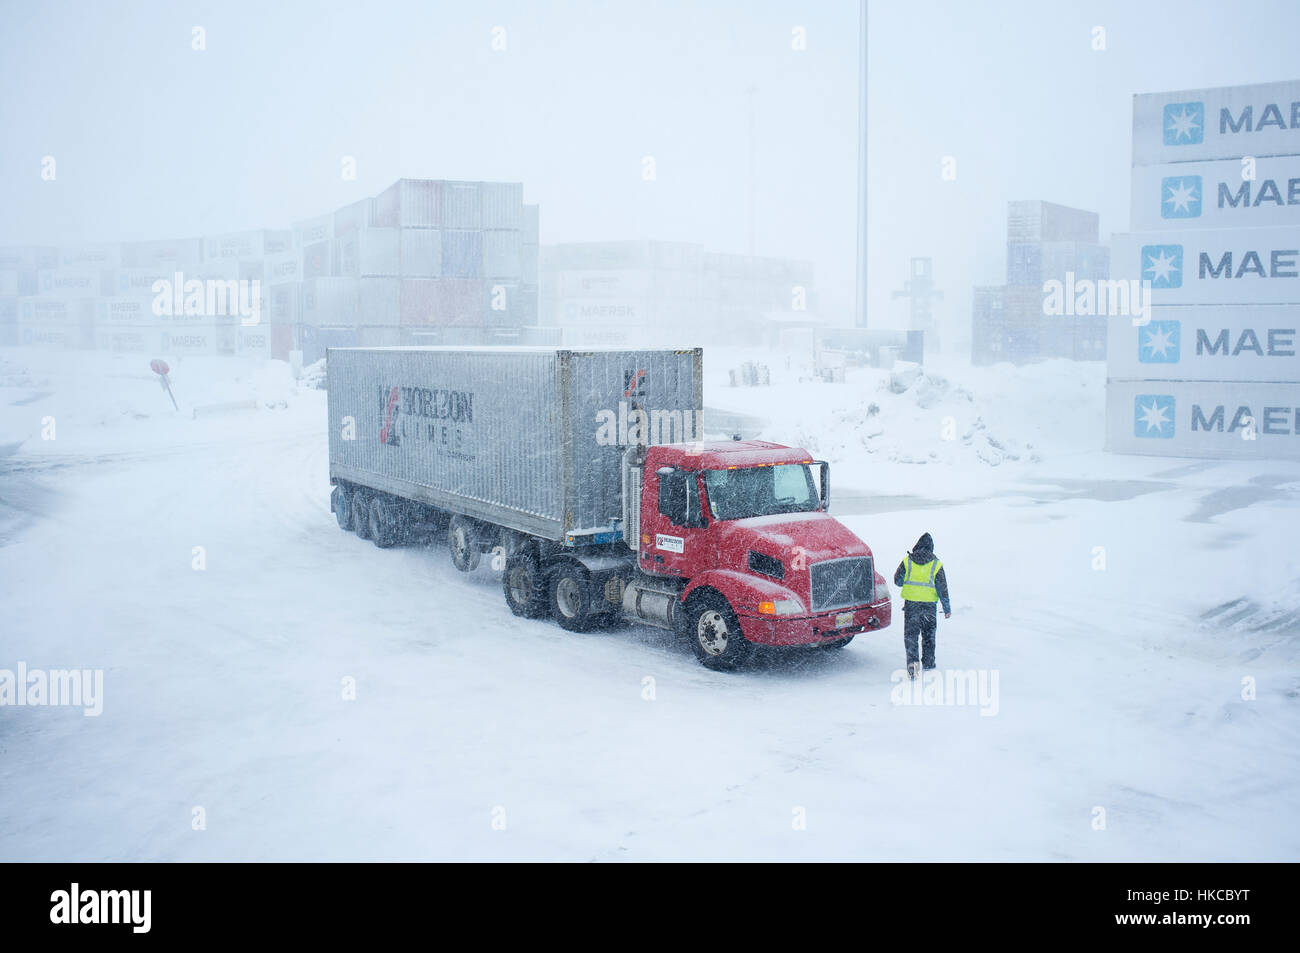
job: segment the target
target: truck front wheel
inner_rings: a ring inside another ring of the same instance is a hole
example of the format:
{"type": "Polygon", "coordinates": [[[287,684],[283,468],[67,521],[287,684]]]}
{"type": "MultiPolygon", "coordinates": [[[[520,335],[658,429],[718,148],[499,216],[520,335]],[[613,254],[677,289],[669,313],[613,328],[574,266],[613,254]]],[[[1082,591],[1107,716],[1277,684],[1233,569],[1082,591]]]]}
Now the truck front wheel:
{"type": "Polygon", "coordinates": [[[598,608],[589,575],[583,567],[575,563],[562,562],[552,571],[549,588],[551,613],[560,626],[570,631],[586,631],[596,624],[598,608]]]}
{"type": "Polygon", "coordinates": [[[690,600],[684,621],[685,632],[698,659],[705,667],[717,670],[735,669],[744,664],[752,655],[753,645],[743,636],[738,619],[725,598],[717,594],[709,594],[690,600]]]}
{"type": "Polygon", "coordinates": [[[516,553],[508,556],[503,575],[503,586],[506,602],[514,615],[526,618],[539,618],[547,612],[547,585],[545,576],[536,558],[531,553],[516,553]]]}

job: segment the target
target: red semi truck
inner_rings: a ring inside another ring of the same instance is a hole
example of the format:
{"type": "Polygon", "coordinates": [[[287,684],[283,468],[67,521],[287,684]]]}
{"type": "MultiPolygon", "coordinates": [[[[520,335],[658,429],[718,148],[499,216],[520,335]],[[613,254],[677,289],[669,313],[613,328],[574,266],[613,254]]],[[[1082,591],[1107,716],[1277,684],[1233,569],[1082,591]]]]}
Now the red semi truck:
{"type": "Polygon", "coordinates": [[[866,544],[830,515],[829,467],[803,450],[764,441],[671,439],[702,436],[702,354],[698,351],[562,351],[541,349],[351,348],[329,350],[331,507],[341,526],[389,546],[413,525],[443,525],[456,568],[471,572],[487,552],[502,571],[504,598],[514,614],[525,617],[549,616],[568,630],[585,630],[625,618],[676,631],[688,642],[701,662],[712,669],[741,666],[757,645],[844,647],[859,633],[885,628],[891,622],[891,593],[866,544]],[[671,442],[656,442],[665,420],[671,442]]]}

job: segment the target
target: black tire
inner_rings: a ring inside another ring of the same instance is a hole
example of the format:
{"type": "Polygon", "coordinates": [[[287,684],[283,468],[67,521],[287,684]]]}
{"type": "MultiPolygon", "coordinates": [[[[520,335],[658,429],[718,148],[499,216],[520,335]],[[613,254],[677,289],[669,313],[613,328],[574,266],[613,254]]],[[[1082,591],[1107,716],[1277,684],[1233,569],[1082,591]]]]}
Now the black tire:
{"type": "Polygon", "coordinates": [[[447,535],[448,546],[453,564],[460,572],[471,572],[478,566],[481,556],[474,523],[466,517],[456,515],[451,518],[448,526],[447,535]]]}
{"type": "Polygon", "coordinates": [[[823,647],[827,649],[839,650],[845,648],[852,642],[856,635],[851,635],[847,637],[830,643],[824,643],[823,647]]]}
{"type": "Polygon", "coordinates": [[[353,532],[361,539],[370,539],[370,530],[368,514],[370,501],[370,495],[354,489],[352,494],[351,505],[352,515],[351,520],[353,532]]]}
{"type": "Polygon", "coordinates": [[[548,581],[535,556],[530,553],[517,553],[508,557],[502,577],[505,600],[514,615],[525,618],[540,618],[546,614],[548,606],[548,581]]]}
{"type": "Polygon", "coordinates": [[[366,512],[368,523],[368,536],[378,548],[389,548],[397,542],[399,535],[399,529],[397,521],[397,511],[395,505],[377,495],[370,502],[366,512]]]}
{"type": "Polygon", "coordinates": [[[578,563],[565,560],[556,565],[549,573],[548,602],[551,615],[560,626],[570,631],[586,631],[595,626],[603,609],[587,570],[578,563]]]}
{"type": "Polygon", "coordinates": [[[331,508],[335,515],[339,528],[345,531],[351,531],[353,514],[352,507],[352,494],[344,484],[338,484],[333,489],[331,495],[331,508]]]}
{"type": "Polygon", "coordinates": [[[716,670],[734,670],[744,665],[753,654],[754,646],[744,636],[737,617],[725,599],[718,593],[709,593],[691,599],[684,614],[683,624],[684,632],[697,658],[705,667],[716,670]]]}

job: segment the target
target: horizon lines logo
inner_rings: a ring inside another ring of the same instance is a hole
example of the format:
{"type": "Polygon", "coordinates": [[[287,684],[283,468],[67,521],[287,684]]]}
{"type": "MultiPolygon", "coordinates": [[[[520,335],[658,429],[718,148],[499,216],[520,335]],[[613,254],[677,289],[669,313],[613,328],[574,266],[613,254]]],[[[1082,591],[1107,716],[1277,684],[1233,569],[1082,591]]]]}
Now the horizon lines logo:
{"type": "Polygon", "coordinates": [[[1169,364],[1178,363],[1180,359],[1181,321],[1166,319],[1150,321],[1146,327],[1139,332],[1138,359],[1140,363],[1169,364]]]}
{"type": "Polygon", "coordinates": [[[1204,104],[1199,101],[1183,102],[1165,104],[1163,111],[1163,142],[1166,146],[1189,145],[1201,144],[1204,139],[1204,104]]]}
{"type": "Polygon", "coordinates": [[[1140,253],[1140,262],[1141,274],[1144,279],[1150,279],[1151,289],[1165,289],[1180,288],[1182,283],[1184,250],[1182,244],[1142,245],[1140,253]]]}
{"type": "Polygon", "coordinates": [[[1134,398],[1134,437],[1149,439],[1170,439],[1174,437],[1176,401],[1172,395],[1140,394],[1134,398]]]}
{"type": "Polygon", "coordinates": [[[1162,179],[1162,192],[1161,217],[1167,219],[1179,219],[1198,218],[1202,215],[1203,192],[1202,176],[1197,175],[1169,176],[1162,179]]]}

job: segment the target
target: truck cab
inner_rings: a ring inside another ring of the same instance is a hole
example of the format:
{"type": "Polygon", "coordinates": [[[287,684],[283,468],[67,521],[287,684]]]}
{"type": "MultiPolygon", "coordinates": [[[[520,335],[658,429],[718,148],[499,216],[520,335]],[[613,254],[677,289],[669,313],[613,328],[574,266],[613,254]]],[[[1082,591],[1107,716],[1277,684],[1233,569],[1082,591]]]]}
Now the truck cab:
{"type": "MultiPolygon", "coordinates": [[[[626,543],[634,549],[639,576],[652,589],[665,585],[676,594],[670,620],[689,639],[702,662],[713,667],[733,667],[756,645],[846,645],[857,633],[886,627],[890,620],[890,593],[885,579],[875,569],[871,548],[829,514],[829,466],[801,450],[761,440],[649,446],[629,462],[639,471],[639,510],[625,527],[626,543]]],[[[634,613],[650,621],[654,611],[634,613]]]]}

